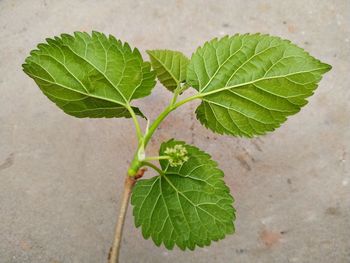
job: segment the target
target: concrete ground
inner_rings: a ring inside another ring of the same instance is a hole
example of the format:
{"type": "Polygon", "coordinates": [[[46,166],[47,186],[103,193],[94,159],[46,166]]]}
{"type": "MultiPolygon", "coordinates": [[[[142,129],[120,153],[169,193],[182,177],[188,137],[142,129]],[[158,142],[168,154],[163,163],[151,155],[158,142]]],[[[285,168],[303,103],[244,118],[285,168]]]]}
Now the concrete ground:
{"type": "MultiPolygon", "coordinates": [[[[183,252],[178,249],[171,251],[154,246],[152,241],[143,239],[139,230],[134,227],[130,209],[127,218],[121,258],[122,263],[218,262],[251,263],[293,262],[304,263],[350,263],[350,175],[349,171],[350,139],[350,89],[350,0],[269,1],[218,1],[166,1],[66,0],[54,1],[46,0],[38,1],[0,0],[0,263],[88,263],[105,262],[113,235],[123,178],[136,145],[132,121],[124,119],[76,119],[66,115],[43,95],[32,80],[22,72],[21,65],[31,49],[46,38],[65,32],[97,30],[112,34],[142,50],[160,48],[176,49],[190,55],[197,46],[214,37],[241,32],[264,32],[290,39],[317,57],[333,66],[333,70],[326,75],[316,93],[305,108],[274,133],[251,140],[216,135],[202,127],[192,114],[198,102],[193,102],[174,113],[164,122],[150,148],[152,153],[156,152],[161,141],[174,137],[197,145],[211,154],[226,174],[225,178],[235,197],[237,210],[236,233],[206,248],[183,252]]],[[[170,93],[158,85],[151,96],[137,102],[152,119],[160,112],[170,98],[170,93]]]]}

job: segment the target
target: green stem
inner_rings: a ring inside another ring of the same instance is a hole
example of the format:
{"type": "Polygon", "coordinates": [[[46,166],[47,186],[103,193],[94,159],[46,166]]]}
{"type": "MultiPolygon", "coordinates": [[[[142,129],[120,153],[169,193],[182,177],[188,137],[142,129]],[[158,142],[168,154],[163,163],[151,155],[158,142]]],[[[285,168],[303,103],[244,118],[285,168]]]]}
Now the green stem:
{"type": "Polygon", "coordinates": [[[134,111],[130,105],[126,105],[126,107],[130,114],[133,120],[136,130],[137,135],[139,142],[142,140],[143,136],[140,126],[139,121],[138,123],[137,117],[134,111]]]}
{"type": "Polygon", "coordinates": [[[147,157],[143,160],[146,161],[161,160],[171,159],[170,158],[169,156],[149,156],[151,157],[147,157]]]}
{"type": "MultiPolygon", "coordinates": [[[[187,98],[180,101],[176,103],[176,97],[172,99],[172,101],[170,105],[166,107],[162,113],[156,118],[149,128],[146,134],[143,137],[140,129],[135,114],[135,119],[133,118],[134,120],[138,135],[139,141],[139,145],[137,150],[131,163],[128,171],[128,175],[132,177],[134,177],[142,165],[142,161],[138,159],[138,152],[141,146],[146,147],[149,141],[160,124],[168,115],[168,114],[182,105],[195,99],[202,97],[202,94],[197,94],[195,95],[187,98]]],[[[132,108],[131,111],[133,112],[132,108]]]]}
{"type": "Polygon", "coordinates": [[[174,105],[176,102],[177,98],[179,94],[179,89],[181,88],[180,84],[178,84],[176,89],[174,91],[174,95],[171,101],[170,105],[174,105]]]}
{"type": "Polygon", "coordinates": [[[165,108],[165,109],[155,120],[149,128],[148,132],[147,133],[144,138],[144,142],[145,148],[153,134],[160,124],[167,116],[168,114],[177,108],[186,103],[193,100],[201,97],[201,94],[196,94],[196,95],[189,97],[172,105],[171,103],[168,107],[165,108]]]}
{"type": "Polygon", "coordinates": [[[143,161],[140,163],[144,166],[147,166],[153,169],[161,175],[165,174],[164,173],[162,170],[152,163],[151,162],[143,161]]]}

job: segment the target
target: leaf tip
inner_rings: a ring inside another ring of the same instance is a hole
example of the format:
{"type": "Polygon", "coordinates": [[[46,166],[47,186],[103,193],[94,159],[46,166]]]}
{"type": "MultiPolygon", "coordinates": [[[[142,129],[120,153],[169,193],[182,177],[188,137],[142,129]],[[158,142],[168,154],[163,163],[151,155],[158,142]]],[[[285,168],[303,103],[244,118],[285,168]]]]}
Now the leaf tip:
{"type": "Polygon", "coordinates": [[[329,72],[328,71],[332,70],[332,65],[325,63],[323,63],[325,67],[325,71],[326,70],[325,72],[329,72]]]}

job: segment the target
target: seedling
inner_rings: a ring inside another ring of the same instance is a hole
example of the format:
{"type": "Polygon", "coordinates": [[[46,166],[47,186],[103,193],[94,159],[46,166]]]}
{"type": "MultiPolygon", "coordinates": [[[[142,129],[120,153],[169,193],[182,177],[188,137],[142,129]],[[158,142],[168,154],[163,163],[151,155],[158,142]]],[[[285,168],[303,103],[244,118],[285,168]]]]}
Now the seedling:
{"type": "Polygon", "coordinates": [[[24,72],[34,80],[45,95],[67,114],[80,118],[131,118],[135,125],[138,146],[127,173],[124,190],[121,200],[121,208],[116,228],[115,239],[110,253],[109,262],[114,263],[118,261],[118,257],[123,227],[130,196],[136,227],[141,227],[144,238],[151,238],[157,246],[164,245],[168,250],[176,246],[183,250],[210,245],[211,241],[217,241],[234,232],[235,211],[231,194],[223,179],[224,174],[208,154],[196,147],[175,139],[171,139],[161,144],[158,156],[148,156],[146,150],[151,138],[159,125],[170,113],[188,102],[195,100],[202,101],[194,113],[201,124],[216,133],[234,136],[251,137],[264,134],[274,130],[286,121],[287,117],[296,113],[307,103],[307,98],[312,95],[323,74],[330,70],[331,66],[321,62],[289,41],[268,35],[250,34],[227,36],[207,42],[193,53],[190,59],[178,51],[162,50],[147,51],[151,62],[145,62],[138,50],[112,36],[108,37],[101,33],[95,32],[91,34],[77,32],[73,35],[63,34],[38,45],[38,49],[32,51],[23,65],[24,72]],[[149,95],[156,84],[156,77],[173,95],[170,103],[149,126],[148,121],[140,109],[132,105],[132,101],[149,95]],[[140,179],[145,171],[145,166],[156,170],[157,175],[149,179],[140,179]],[[139,120],[147,121],[147,127],[144,132],[141,128],[139,120]],[[187,88],[194,88],[195,94],[186,96],[187,88]],[[159,160],[159,166],[153,162],[159,160]]]}

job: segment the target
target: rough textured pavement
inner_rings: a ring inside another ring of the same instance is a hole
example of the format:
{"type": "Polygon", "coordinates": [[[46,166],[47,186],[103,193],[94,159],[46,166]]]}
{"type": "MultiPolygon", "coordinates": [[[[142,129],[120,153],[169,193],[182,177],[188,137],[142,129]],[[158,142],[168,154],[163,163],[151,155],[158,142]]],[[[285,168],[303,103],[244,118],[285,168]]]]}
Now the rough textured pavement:
{"type": "MultiPolygon", "coordinates": [[[[237,212],[236,234],[206,248],[183,252],[177,249],[171,251],[155,247],[152,241],[143,240],[140,231],[134,227],[130,209],[127,218],[121,258],[122,263],[218,262],[253,263],[289,262],[308,263],[350,263],[350,176],[349,172],[350,138],[349,122],[350,78],[350,0],[325,1],[310,0],[306,1],[228,1],[127,1],[51,0],[34,1],[0,0],[0,263],[90,263],[105,262],[112,238],[123,177],[136,144],[131,120],[121,119],[77,119],[67,116],[46,98],[31,80],[21,70],[21,65],[30,50],[46,38],[64,32],[99,30],[111,34],[143,50],[157,48],[177,49],[189,55],[197,46],[214,37],[241,32],[264,32],[287,38],[308,50],[311,54],[332,65],[334,69],[326,75],[316,93],[305,108],[274,133],[251,140],[215,135],[201,126],[193,115],[197,102],[186,105],[168,118],[157,133],[150,150],[155,153],[160,142],[173,137],[195,144],[212,154],[226,174],[225,178],[235,196],[237,212]]],[[[167,91],[157,86],[151,96],[137,102],[152,119],[163,108],[171,96],[167,91]]]]}

